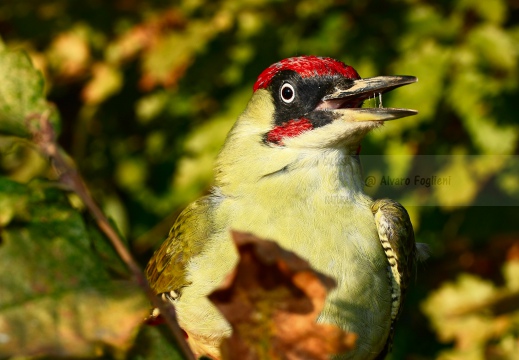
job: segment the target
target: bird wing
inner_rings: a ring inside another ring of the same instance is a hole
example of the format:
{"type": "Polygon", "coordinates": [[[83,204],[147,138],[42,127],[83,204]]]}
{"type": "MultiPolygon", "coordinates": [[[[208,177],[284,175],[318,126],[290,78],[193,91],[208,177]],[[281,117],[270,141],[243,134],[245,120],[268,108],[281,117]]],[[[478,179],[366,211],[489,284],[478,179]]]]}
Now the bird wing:
{"type": "Polygon", "coordinates": [[[413,228],[408,213],[402,205],[395,201],[388,199],[381,199],[373,202],[371,208],[374,215],[380,241],[387,257],[389,265],[388,274],[391,283],[392,293],[392,306],[391,317],[393,322],[398,318],[405,293],[410,281],[411,275],[414,271],[417,256],[417,252],[413,228]]]}
{"type": "Polygon", "coordinates": [[[403,301],[411,276],[414,271],[417,255],[417,250],[415,241],[413,228],[408,214],[404,207],[397,202],[389,199],[380,199],[373,202],[371,206],[379,236],[380,241],[386,255],[388,262],[388,276],[391,286],[391,297],[392,301],[391,316],[391,326],[389,335],[384,348],[375,360],[383,360],[390,350],[392,345],[394,332],[394,325],[400,313],[402,307],[403,301]]]}
{"type": "Polygon", "coordinates": [[[189,285],[186,272],[186,267],[191,259],[201,253],[205,242],[207,241],[211,232],[212,223],[210,216],[213,202],[210,194],[197,200],[187,207],[178,217],[170,231],[168,237],[154,254],[148,263],[145,272],[152,289],[158,294],[165,293],[175,294],[182,288],[189,285]]]}

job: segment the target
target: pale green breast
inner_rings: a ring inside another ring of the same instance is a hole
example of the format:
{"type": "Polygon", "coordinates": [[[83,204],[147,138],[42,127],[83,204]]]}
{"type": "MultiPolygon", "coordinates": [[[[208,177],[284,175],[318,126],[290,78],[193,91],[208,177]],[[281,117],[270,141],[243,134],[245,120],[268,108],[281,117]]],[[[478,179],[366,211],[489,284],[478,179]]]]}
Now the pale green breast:
{"type": "Polygon", "coordinates": [[[372,359],[383,349],[389,334],[391,323],[391,294],[387,260],[379,240],[375,220],[370,207],[372,200],[361,192],[358,163],[350,158],[345,162],[334,153],[330,153],[329,159],[307,157],[288,170],[263,177],[253,184],[241,183],[242,188],[234,187],[236,191],[231,195],[219,195],[218,205],[212,209],[211,220],[219,226],[207,241],[202,253],[190,261],[187,271],[190,286],[186,287],[177,307],[181,321],[203,323],[208,335],[215,333],[211,329],[218,328],[227,333],[231,329],[204,297],[220,283],[237,262],[237,255],[229,233],[229,229],[250,232],[260,237],[277,241],[285,248],[293,251],[311,263],[314,268],[336,279],[338,287],[330,293],[319,321],[333,323],[358,335],[357,348],[344,359],[372,359]]]}
{"type": "MultiPolygon", "coordinates": [[[[236,230],[251,232],[260,237],[275,240],[284,247],[295,252],[310,262],[314,268],[336,279],[337,287],[329,296],[324,310],[320,317],[320,321],[335,324],[358,335],[357,350],[346,358],[357,359],[371,359],[370,353],[375,357],[384,346],[390,329],[391,319],[391,293],[387,270],[388,264],[379,240],[374,218],[369,206],[371,200],[360,193],[353,198],[350,193],[337,193],[327,197],[317,192],[312,195],[303,197],[299,199],[292,197],[289,203],[268,201],[268,208],[262,208],[254,198],[227,199],[222,202],[218,210],[218,216],[228,219],[229,227],[236,230]]],[[[216,254],[224,252],[227,241],[218,241],[216,254]]]]}

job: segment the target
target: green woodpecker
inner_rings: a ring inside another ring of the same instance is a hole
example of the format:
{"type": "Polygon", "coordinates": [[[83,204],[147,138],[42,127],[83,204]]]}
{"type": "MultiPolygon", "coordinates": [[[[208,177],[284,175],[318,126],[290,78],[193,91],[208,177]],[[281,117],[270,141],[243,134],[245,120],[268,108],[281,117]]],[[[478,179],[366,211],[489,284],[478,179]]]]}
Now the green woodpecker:
{"type": "Polygon", "coordinates": [[[405,209],[397,202],[387,199],[375,201],[364,193],[359,156],[360,142],[370,130],[380,127],[386,121],[416,114],[414,110],[378,107],[361,109],[364,100],[417,80],[411,76],[381,76],[362,79],[352,67],[334,59],[312,56],[302,56],[283,60],[269,67],[260,74],[253,88],[253,96],[231,130],[216,161],[215,184],[210,194],[194,202],[183,211],[174,224],[167,239],[153,256],[146,268],[147,276],[154,291],[174,303],[180,324],[187,334],[189,343],[195,354],[218,358],[220,340],[231,333],[230,326],[206,297],[218,286],[237,263],[237,253],[230,237],[230,229],[252,233],[262,238],[271,239],[309,261],[315,269],[334,278],[338,285],[329,295],[318,322],[334,324],[358,335],[356,349],[342,357],[348,359],[382,359],[390,346],[394,324],[402,306],[402,300],[409,282],[417,255],[412,225],[405,209]]]}

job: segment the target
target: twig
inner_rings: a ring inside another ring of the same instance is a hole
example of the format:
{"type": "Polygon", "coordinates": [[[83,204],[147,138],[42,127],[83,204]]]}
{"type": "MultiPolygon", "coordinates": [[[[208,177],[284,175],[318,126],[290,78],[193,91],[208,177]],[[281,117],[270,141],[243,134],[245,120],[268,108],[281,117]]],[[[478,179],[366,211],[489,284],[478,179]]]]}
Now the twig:
{"type": "Polygon", "coordinates": [[[121,258],[125,263],[133,275],[138,285],[142,288],[154,307],[159,309],[161,315],[170,329],[176,340],[184,356],[189,360],[194,360],[195,358],[191,350],[185,340],[182,332],[176,320],[175,312],[173,306],[164,302],[153,291],[140,267],[124,244],[118,234],[111,225],[107,218],[95,202],[81,176],[72,163],[65,158],[64,152],[57,143],[55,137],[55,133],[49,120],[49,113],[44,113],[36,116],[32,116],[26,120],[38,118],[39,122],[39,129],[32,126],[33,140],[43,153],[50,158],[55,169],[59,177],[59,181],[77,194],[81,199],[93,217],[101,231],[106,235],[121,258]]]}

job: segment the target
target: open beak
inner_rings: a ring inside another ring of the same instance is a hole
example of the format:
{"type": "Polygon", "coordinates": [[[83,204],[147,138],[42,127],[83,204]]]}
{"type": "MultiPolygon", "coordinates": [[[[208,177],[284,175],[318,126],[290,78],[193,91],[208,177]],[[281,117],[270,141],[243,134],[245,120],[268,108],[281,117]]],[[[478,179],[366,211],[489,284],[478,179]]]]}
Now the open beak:
{"type": "Polygon", "coordinates": [[[416,110],[397,108],[386,108],[382,107],[382,94],[398,87],[417,82],[417,78],[413,76],[379,76],[375,77],[354,80],[348,88],[341,89],[337,88],[335,92],[327,95],[323,97],[321,103],[317,106],[316,110],[329,110],[340,113],[343,117],[351,112],[351,120],[356,121],[384,121],[393,120],[417,114],[416,110]],[[379,98],[378,107],[368,108],[361,108],[362,102],[370,98],[379,98]]]}

